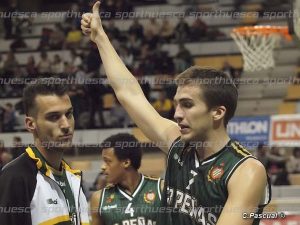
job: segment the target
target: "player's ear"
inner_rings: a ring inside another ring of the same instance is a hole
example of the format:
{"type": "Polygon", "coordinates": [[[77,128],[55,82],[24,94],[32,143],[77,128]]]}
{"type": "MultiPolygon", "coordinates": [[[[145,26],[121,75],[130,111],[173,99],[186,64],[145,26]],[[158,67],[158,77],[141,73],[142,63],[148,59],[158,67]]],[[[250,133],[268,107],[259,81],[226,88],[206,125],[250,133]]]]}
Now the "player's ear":
{"type": "Polygon", "coordinates": [[[128,159],[127,159],[123,161],[123,164],[124,168],[129,168],[131,165],[131,161],[128,159]]]}
{"type": "Polygon", "coordinates": [[[36,124],[34,118],[29,116],[26,116],[25,119],[25,126],[28,131],[32,133],[34,132],[36,128],[36,124]]]}
{"type": "Polygon", "coordinates": [[[212,117],[214,121],[217,121],[225,117],[226,109],[226,107],[224,106],[217,106],[219,107],[215,107],[212,111],[212,117]]]}

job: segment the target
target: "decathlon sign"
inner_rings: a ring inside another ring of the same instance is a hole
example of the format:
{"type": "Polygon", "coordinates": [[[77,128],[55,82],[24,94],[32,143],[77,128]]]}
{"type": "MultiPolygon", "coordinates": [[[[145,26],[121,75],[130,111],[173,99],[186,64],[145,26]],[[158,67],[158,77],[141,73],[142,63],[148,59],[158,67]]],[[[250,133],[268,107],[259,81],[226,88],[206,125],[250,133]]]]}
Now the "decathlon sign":
{"type": "Polygon", "coordinates": [[[249,148],[256,147],[259,143],[263,143],[266,145],[268,144],[270,125],[270,117],[268,116],[258,116],[254,117],[234,117],[229,123],[227,127],[227,130],[231,138],[237,140],[249,148]]]}
{"type": "Polygon", "coordinates": [[[270,143],[271,145],[284,146],[291,146],[291,147],[300,145],[300,115],[296,114],[292,114],[294,115],[280,115],[272,116],[271,125],[270,139],[270,143]]]}

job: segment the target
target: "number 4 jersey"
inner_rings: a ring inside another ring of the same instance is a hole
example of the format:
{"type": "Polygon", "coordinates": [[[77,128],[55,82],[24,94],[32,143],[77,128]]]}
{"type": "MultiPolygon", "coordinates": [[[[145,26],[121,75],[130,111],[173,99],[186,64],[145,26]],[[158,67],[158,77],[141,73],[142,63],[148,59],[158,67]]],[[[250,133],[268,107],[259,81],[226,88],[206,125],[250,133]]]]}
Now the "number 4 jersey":
{"type": "Polygon", "coordinates": [[[109,187],[104,188],[100,199],[100,203],[99,212],[101,217],[106,225],[155,225],[156,223],[157,213],[159,209],[161,197],[161,193],[160,188],[161,179],[152,178],[142,175],[141,181],[136,189],[132,195],[130,195],[124,191],[121,187],[117,185],[109,187]]]}

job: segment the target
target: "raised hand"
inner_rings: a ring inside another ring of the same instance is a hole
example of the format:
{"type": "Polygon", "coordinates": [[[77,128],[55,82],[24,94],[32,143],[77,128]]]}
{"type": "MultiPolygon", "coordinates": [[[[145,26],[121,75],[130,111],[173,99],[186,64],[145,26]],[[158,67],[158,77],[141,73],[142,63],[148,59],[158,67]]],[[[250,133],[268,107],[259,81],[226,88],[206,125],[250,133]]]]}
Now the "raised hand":
{"type": "Polygon", "coordinates": [[[96,42],[97,37],[101,37],[104,33],[101,20],[99,13],[99,9],[100,3],[98,0],[93,6],[92,11],[92,13],[87,13],[83,14],[81,21],[81,26],[82,32],[86,35],[90,35],[90,39],[94,42],[96,42]]]}

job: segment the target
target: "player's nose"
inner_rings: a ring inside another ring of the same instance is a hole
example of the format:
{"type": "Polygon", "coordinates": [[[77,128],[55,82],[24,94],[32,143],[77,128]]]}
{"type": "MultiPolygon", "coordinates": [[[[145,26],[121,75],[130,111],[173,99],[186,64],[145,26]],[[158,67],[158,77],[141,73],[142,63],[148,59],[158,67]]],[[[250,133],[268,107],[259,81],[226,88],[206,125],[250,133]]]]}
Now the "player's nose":
{"type": "Polygon", "coordinates": [[[183,118],[184,114],[180,106],[179,105],[175,108],[174,119],[178,122],[180,122],[183,118]]]}
{"type": "Polygon", "coordinates": [[[106,164],[104,162],[101,166],[101,170],[103,174],[104,173],[106,169],[106,164]]]}
{"type": "Polygon", "coordinates": [[[65,116],[63,116],[60,121],[60,125],[61,129],[70,129],[71,125],[69,119],[65,116]]]}

